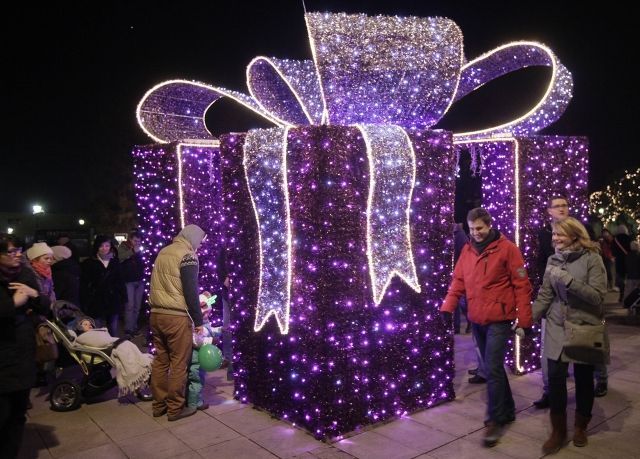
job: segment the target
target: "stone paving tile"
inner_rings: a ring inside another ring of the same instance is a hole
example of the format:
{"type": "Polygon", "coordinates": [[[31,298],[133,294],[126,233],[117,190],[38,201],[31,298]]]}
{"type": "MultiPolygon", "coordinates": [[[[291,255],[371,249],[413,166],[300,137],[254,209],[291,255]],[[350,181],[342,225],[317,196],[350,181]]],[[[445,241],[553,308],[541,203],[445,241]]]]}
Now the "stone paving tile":
{"type": "Polygon", "coordinates": [[[244,437],[240,437],[223,443],[198,450],[201,457],[209,459],[277,459],[277,457],[252,441],[244,437]]]}
{"type": "Polygon", "coordinates": [[[162,430],[148,433],[137,437],[133,437],[122,440],[116,442],[128,457],[138,459],[162,459],[171,458],[183,453],[191,452],[190,447],[167,430],[163,429],[162,430]]]}
{"type": "Polygon", "coordinates": [[[104,445],[103,446],[68,454],[61,457],[61,459],[88,459],[86,458],[95,459],[127,459],[127,456],[124,451],[115,444],[111,443],[104,445]]]}
{"type": "Polygon", "coordinates": [[[277,425],[249,434],[248,438],[277,456],[281,458],[289,458],[317,448],[319,442],[310,435],[310,434],[292,426],[277,425]]]}
{"type": "Polygon", "coordinates": [[[335,443],[336,447],[360,459],[408,459],[417,456],[419,452],[403,445],[386,437],[373,432],[366,432],[335,443]]]}
{"type": "Polygon", "coordinates": [[[258,410],[246,407],[248,408],[226,412],[216,415],[216,418],[230,428],[246,436],[254,432],[278,425],[285,425],[285,424],[266,413],[258,410]]]}
{"type": "Polygon", "coordinates": [[[371,432],[381,435],[410,448],[420,452],[427,452],[437,448],[455,440],[457,436],[437,430],[405,416],[397,420],[371,430],[371,432]]]}
{"type": "Polygon", "coordinates": [[[226,426],[216,419],[206,416],[191,423],[179,425],[174,427],[170,426],[168,430],[194,450],[200,449],[217,444],[239,437],[240,434],[226,426]]]}

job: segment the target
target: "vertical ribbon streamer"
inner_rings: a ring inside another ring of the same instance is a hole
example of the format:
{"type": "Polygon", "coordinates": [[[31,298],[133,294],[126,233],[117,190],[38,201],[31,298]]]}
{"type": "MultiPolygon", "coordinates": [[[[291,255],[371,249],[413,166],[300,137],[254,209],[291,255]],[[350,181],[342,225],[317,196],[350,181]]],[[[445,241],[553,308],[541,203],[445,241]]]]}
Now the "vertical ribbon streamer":
{"type": "Polygon", "coordinates": [[[244,168],[258,227],[260,258],[260,277],[254,331],[259,331],[264,325],[271,315],[275,316],[281,334],[288,334],[290,303],[291,262],[291,233],[286,166],[287,136],[288,128],[252,129],[247,134],[244,147],[244,168]]]}
{"type": "Polygon", "coordinates": [[[370,179],[367,212],[367,252],[374,299],[375,304],[381,303],[385,291],[394,275],[399,275],[415,292],[420,292],[411,244],[410,223],[410,213],[411,201],[416,175],[416,158],[410,140],[402,127],[393,125],[358,125],[366,144],[370,170],[370,179]]]}

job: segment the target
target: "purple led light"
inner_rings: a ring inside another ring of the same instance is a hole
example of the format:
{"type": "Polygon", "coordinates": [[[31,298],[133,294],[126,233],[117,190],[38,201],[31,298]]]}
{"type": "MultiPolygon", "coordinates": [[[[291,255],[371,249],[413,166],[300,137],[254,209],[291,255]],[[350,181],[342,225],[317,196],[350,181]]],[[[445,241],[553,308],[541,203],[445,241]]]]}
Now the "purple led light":
{"type": "MultiPolygon", "coordinates": [[[[208,235],[198,252],[200,265],[200,288],[214,293],[220,290],[221,281],[217,275],[217,257],[220,241],[220,179],[218,175],[220,158],[218,146],[196,145],[177,142],[163,145],[138,146],[132,151],[134,167],[134,184],[140,229],[143,236],[146,289],[148,291],[151,268],[159,250],[168,245],[181,229],[181,210],[180,188],[182,192],[182,206],[185,225],[191,223],[199,225],[208,235]],[[178,158],[181,158],[181,175],[179,171],[178,158]],[[180,174],[183,182],[178,183],[180,174]]],[[[221,311],[214,311],[215,318],[221,315],[221,311]]]]}

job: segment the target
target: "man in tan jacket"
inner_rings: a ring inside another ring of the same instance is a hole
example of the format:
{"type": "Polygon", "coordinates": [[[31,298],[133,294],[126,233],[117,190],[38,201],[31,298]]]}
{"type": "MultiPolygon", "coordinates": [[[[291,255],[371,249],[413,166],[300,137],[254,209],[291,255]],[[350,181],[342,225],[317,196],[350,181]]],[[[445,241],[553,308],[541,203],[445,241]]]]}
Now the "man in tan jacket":
{"type": "Polygon", "coordinates": [[[153,362],[150,384],[153,396],[153,417],[159,417],[167,413],[169,421],[175,421],[195,414],[196,408],[185,406],[185,390],[187,379],[187,370],[191,356],[193,330],[201,334],[203,321],[199,303],[198,279],[199,265],[197,251],[205,237],[204,231],[196,225],[188,225],[174,238],[172,243],[160,251],[155,261],[152,273],[149,300],[151,307],[150,323],[153,336],[153,344],[156,350],[156,356],[153,362]]]}

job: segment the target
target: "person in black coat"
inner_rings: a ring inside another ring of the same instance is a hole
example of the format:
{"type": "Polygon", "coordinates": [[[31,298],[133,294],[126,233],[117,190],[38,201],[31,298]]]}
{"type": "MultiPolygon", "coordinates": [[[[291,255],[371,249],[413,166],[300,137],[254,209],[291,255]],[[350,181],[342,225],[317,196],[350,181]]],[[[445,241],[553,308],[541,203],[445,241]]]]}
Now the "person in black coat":
{"type": "Polygon", "coordinates": [[[35,335],[33,323],[30,316],[34,314],[48,314],[50,302],[48,297],[39,295],[37,280],[33,271],[25,266],[22,260],[22,249],[15,239],[7,236],[0,236],[0,458],[17,458],[23,435],[30,390],[36,380],[35,347],[35,335]]]}
{"type": "Polygon", "coordinates": [[[51,267],[54,290],[57,300],[64,300],[72,303],[78,307],[80,304],[80,266],[76,259],[72,257],[72,252],[67,246],[52,246],[54,262],[51,267]]]}
{"type": "Polygon", "coordinates": [[[92,256],[84,261],[81,266],[80,289],[80,301],[84,312],[95,319],[101,326],[105,324],[112,336],[117,336],[119,315],[127,298],[126,290],[121,275],[119,262],[114,256],[109,236],[102,235],[97,237],[93,245],[92,256]]]}

